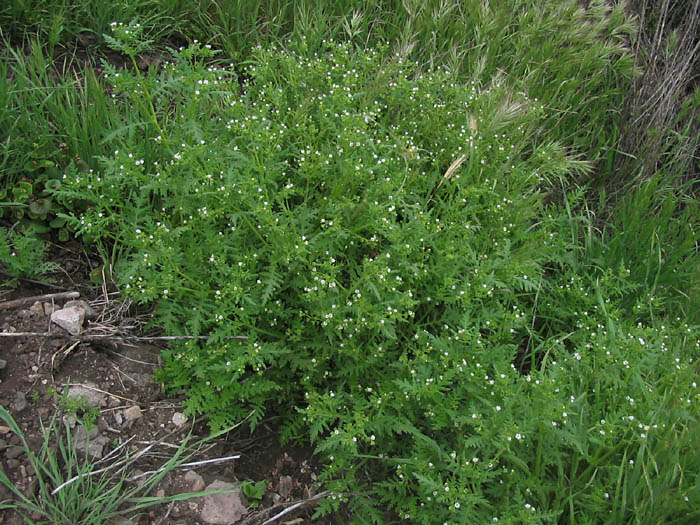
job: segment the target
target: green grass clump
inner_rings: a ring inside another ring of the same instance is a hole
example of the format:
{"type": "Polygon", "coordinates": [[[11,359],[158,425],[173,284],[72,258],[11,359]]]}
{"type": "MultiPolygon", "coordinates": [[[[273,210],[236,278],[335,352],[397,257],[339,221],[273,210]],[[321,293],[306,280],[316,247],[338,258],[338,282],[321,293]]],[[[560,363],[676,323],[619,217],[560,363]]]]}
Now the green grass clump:
{"type": "MultiPolygon", "coordinates": [[[[41,444],[39,449],[30,446],[23,431],[5,407],[0,405],[0,419],[21,442],[18,446],[27,457],[36,490],[23,491],[10,480],[4,471],[0,469],[0,483],[10,490],[15,499],[0,502],[0,510],[14,510],[26,523],[54,525],[102,525],[124,519],[138,519],[145,509],[156,505],[224,492],[210,491],[191,492],[159,497],[150,495],[165,476],[186,463],[213,435],[190,446],[188,435],[175,453],[155,470],[138,474],[134,473],[134,463],[152,450],[154,444],[132,455],[127,448],[128,440],[118,445],[101,459],[94,459],[88,455],[89,438],[82,451],[78,449],[69,424],[61,419],[62,412],[57,410],[46,425],[41,421],[41,444]]],[[[62,403],[67,400],[64,392],[62,403]]]]}

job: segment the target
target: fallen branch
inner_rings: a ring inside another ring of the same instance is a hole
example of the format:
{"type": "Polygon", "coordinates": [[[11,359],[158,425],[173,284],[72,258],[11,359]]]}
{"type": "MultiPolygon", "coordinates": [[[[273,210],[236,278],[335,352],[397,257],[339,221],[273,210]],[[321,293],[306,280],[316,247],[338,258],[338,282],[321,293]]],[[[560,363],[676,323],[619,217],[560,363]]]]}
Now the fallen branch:
{"type": "MultiPolygon", "coordinates": [[[[216,463],[227,461],[231,460],[240,459],[240,455],[233,456],[229,456],[193,462],[183,463],[172,468],[185,468],[207,464],[216,463]]],[[[168,466],[163,466],[156,470],[149,471],[127,478],[127,482],[128,481],[132,482],[148,475],[157,474],[165,470],[168,466]]]]}
{"type": "Polygon", "coordinates": [[[62,292],[50,294],[46,294],[37,296],[26,297],[10,301],[0,302],[0,311],[23,306],[26,304],[38,301],[60,300],[67,299],[75,299],[80,297],[80,293],[75,291],[70,292],[62,292]]]}
{"type": "Polygon", "coordinates": [[[287,514],[298,508],[316,500],[321,499],[325,497],[330,494],[330,491],[324,491],[309,498],[298,502],[291,506],[269,519],[262,523],[262,525],[267,525],[277,520],[287,514]]]}
{"type": "MultiPolygon", "coordinates": [[[[74,336],[58,332],[0,332],[0,337],[43,337],[63,339],[80,342],[101,341],[129,342],[140,341],[161,341],[184,340],[208,340],[212,336],[139,336],[117,335],[109,335],[89,334],[74,336]]],[[[227,336],[223,339],[248,339],[248,336],[227,336]]]]}

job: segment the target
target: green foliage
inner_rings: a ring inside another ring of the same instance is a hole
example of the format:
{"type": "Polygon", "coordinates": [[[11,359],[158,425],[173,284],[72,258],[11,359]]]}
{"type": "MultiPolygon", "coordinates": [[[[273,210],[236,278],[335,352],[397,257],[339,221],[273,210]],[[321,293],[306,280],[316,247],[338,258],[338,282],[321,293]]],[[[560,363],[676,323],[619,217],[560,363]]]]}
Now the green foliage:
{"type": "Polygon", "coordinates": [[[122,253],[115,274],[124,292],[139,302],[156,306],[153,323],[169,333],[210,337],[181,343],[166,351],[159,378],[169,388],[186,390],[188,413],[206,413],[215,429],[252,412],[252,427],[271,411],[285,415],[283,438],[313,441],[326,466],[321,479],[333,492],[318,512],[329,512],[344,504],[357,521],[383,523],[392,519],[425,523],[553,523],[564,520],[690,519],[698,498],[687,443],[693,442],[693,417],[683,404],[697,402],[698,390],[692,380],[697,342],[687,337],[693,329],[665,319],[659,304],[649,303],[650,318],[627,311],[628,292],[637,286],[623,266],[584,257],[580,231],[593,232],[591,218],[575,215],[584,193],[573,193],[564,208],[546,202],[545,187],[566,187],[588,167],[539,132],[548,111],[523,93],[516,95],[500,81],[461,83],[443,67],[425,71],[383,50],[361,51],[331,41],[309,58],[302,39],[285,51],[258,48],[241,73],[211,63],[212,50],[200,44],[172,51],[173,61],[161,70],[145,74],[105,69],[116,98],[143,116],[118,132],[123,144],[90,172],[73,165],[53,195],[62,205],[77,212],[64,217],[86,239],[115,245],[122,253]],[[677,457],[685,474],[674,474],[654,460],[659,453],[677,457]],[[648,481],[654,468],[667,487],[648,481]],[[665,453],[662,439],[674,444],[665,453]]]}
{"type": "Polygon", "coordinates": [[[245,481],[241,483],[241,488],[248,499],[252,501],[252,506],[258,506],[262,500],[267,490],[268,484],[266,480],[262,480],[257,482],[245,481]]]}
{"type": "Polygon", "coordinates": [[[637,69],[631,45],[636,28],[621,2],[533,1],[449,2],[433,0],[310,2],[229,0],[90,4],[43,19],[47,12],[18,9],[33,2],[15,2],[13,37],[38,24],[52,38],[0,67],[0,149],[6,216],[24,221],[0,239],[0,254],[7,259],[41,222],[76,232],[112,263],[122,291],[154,310],[152,325],[172,335],[209,336],[171,346],[158,377],[169,389],[186,391],[188,413],[205,413],[216,429],[249,415],[252,427],[268,414],[284,415],[283,439],[313,441],[325,466],[321,479],[333,495],[321,503],[320,514],[342,508],[359,523],[696,523],[699,505],[697,405],[698,215],[692,152],[697,144],[697,95],[666,97],[659,141],[650,152],[623,149],[625,137],[636,131],[623,110],[637,69]],[[104,84],[88,70],[82,84],[57,76],[53,43],[86,33],[129,59],[127,68],[115,60],[102,62],[104,84]],[[162,39],[179,33],[194,43],[169,50],[158,66],[144,67],[140,59],[170,44],[162,39]],[[617,170],[621,156],[633,154],[656,175],[617,170]],[[587,183],[594,179],[625,190],[592,197],[587,183]]]}
{"type": "Polygon", "coordinates": [[[33,231],[25,233],[0,227],[0,262],[3,269],[14,280],[4,282],[10,285],[16,284],[15,279],[19,277],[37,278],[55,269],[55,264],[46,261],[45,257],[47,249],[46,243],[39,239],[33,231]]]}

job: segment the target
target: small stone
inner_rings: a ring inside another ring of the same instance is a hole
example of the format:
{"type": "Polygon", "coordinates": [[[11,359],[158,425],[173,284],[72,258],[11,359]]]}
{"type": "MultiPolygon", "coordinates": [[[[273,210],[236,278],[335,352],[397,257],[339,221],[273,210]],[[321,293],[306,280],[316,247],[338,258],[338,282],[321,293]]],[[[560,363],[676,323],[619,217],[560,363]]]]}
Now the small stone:
{"type": "Polygon", "coordinates": [[[180,427],[186,423],[187,419],[184,415],[184,414],[179,412],[175,412],[172,417],[172,422],[176,427],[180,427]]]}
{"type": "Polygon", "coordinates": [[[51,316],[55,309],[53,305],[49,303],[43,303],[43,307],[45,315],[47,316],[51,316]]]}
{"type": "Polygon", "coordinates": [[[293,486],[293,481],[291,476],[281,476],[279,480],[279,484],[278,491],[281,496],[286,499],[290,496],[293,486]]]}
{"type": "Polygon", "coordinates": [[[45,314],[44,308],[41,302],[36,300],[30,308],[30,312],[38,316],[44,316],[45,314]]]}
{"type": "Polygon", "coordinates": [[[72,435],[72,439],[77,451],[85,453],[87,446],[87,455],[92,459],[96,460],[102,458],[104,454],[104,448],[109,442],[109,438],[98,434],[98,430],[95,426],[88,432],[86,428],[82,425],[78,425],[72,435]]]}
{"type": "Polygon", "coordinates": [[[22,454],[23,454],[24,450],[21,447],[17,446],[13,446],[8,448],[7,448],[5,452],[5,457],[8,459],[15,459],[22,454]]]}
{"type": "Polygon", "coordinates": [[[89,303],[83,300],[71,300],[65,303],[64,308],[72,308],[74,307],[82,309],[84,312],[85,318],[89,319],[93,319],[97,317],[97,315],[93,308],[89,304],[89,303]]]}
{"type": "Polygon", "coordinates": [[[7,361],[3,359],[0,359],[0,370],[5,369],[7,365],[7,361]]]}
{"type": "Polygon", "coordinates": [[[0,426],[0,434],[4,435],[10,432],[11,429],[9,427],[5,426],[0,426]]]}
{"type": "Polygon", "coordinates": [[[144,416],[143,415],[139,406],[135,405],[124,410],[124,416],[128,419],[133,421],[139,419],[144,416]]]}
{"type": "Polygon", "coordinates": [[[67,397],[80,402],[84,401],[88,407],[100,407],[104,406],[106,396],[95,389],[98,387],[92,383],[85,383],[85,386],[80,385],[72,386],[68,389],[67,397]]]}
{"type": "Polygon", "coordinates": [[[207,486],[205,490],[225,490],[225,493],[208,495],[204,497],[204,503],[200,515],[202,520],[206,523],[214,525],[229,525],[235,523],[246,515],[248,502],[240,487],[232,483],[216,480],[207,486]]]}
{"type": "Polygon", "coordinates": [[[8,469],[13,470],[17,469],[20,465],[20,461],[16,459],[8,459],[7,462],[8,469]]]}
{"type": "Polygon", "coordinates": [[[116,410],[113,414],[114,419],[117,426],[121,426],[123,421],[122,415],[117,411],[116,410]]]}
{"type": "Polygon", "coordinates": [[[72,335],[76,335],[80,334],[85,316],[85,310],[78,306],[73,306],[71,307],[65,308],[55,311],[51,316],[51,321],[72,335]]]}
{"type": "Polygon", "coordinates": [[[157,498],[164,498],[165,496],[165,490],[161,488],[159,488],[156,492],[156,494],[155,494],[157,498]]]}
{"type": "Polygon", "coordinates": [[[269,491],[264,494],[263,499],[263,505],[266,507],[274,506],[282,502],[283,498],[276,492],[269,491]]]}
{"type": "Polygon", "coordinates": [[[100,432],[104,432],[108,430],[109,426],[107,422],[104,417],[101,416],[97,418],[96,423],[97,427],[100,432]]]}
{"type": "Polygon", "coordinates": [[[185,474],[183,479],[186,483],[190,485],[190,490],[193,492],[198,492],[202,491],[205,487],[205,483],[202,477],[197,472],[190,470],[185,474]]]}
{"type": "Polygon", "coordinates": [[[15,395],[15,399],[11,405],[11,409],[15,412],[20,412],[24,410],[28,404],[25,395],[21,392],[17,391],[15,395]]]}

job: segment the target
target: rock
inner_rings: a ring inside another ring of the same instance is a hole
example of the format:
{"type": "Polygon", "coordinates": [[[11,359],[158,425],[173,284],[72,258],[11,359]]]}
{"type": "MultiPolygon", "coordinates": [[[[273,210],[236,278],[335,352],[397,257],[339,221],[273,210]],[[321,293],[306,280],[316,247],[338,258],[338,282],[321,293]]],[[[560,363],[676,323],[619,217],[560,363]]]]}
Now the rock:
{"type": "Polygon", "coordinates": [[[55,309],[53,305],[49,303],[43,303],[44,312],[46,316],[51,316],[55,309]]]}
{"type": "Polygon", "coordinates": [[[187,419],[184,415],[184,414],[179,412],[175,412],[172,418],[172,422],[176,427],[180,427],[186,423],[187,419]]]}
{"type": "Polygon", "coordinates": [[[15,459],[25,452],[24,451],[22,447],[17,446],[13,446],[8,448],[7,448],[5,452],[5,457],[8,459],[15,459]]]}
{"type": "Polygon", "coordinates": [[[4,435],[10,432],[11,429],[9,427],[5,426],[0,426],[0,434],[4,435]]]}
{"type": "Polygon", "coordinates": [[[283,498],[276,492],[266,492],[263,498],[263,505],[266,507],[274,506],[282,502],[283,498]]]}
{"type": "Polygon", "coordinates": [[[76,307],[82,309],[84,312],[85,318],[89,319],[93,319],[97,317],[97,314],[94,310],[86,301],[82,300],[71,300],[65,303],[64,308],[71,308],[76,307]]]}
{"type": "Polygon", "coordinates": [[[192,492],[198,492],[202,491],[205,487],[205,483],[203,479],[199,474],[194,471],[190,470],[184,476],[184,481],[189,485],[192,492]]]}
{"type": "Polygon", "coordinates": [[[293,486],[293,481],[291,476],[281,476],[279,480],[279,484],[278,491],[281,496],[286,499],[290,496],[293,486]]]}
{"type": "Polygon", "coordinates": [[[205,523],[216,525],[230,525],[235,523],[241,519],[246,514],[248,502],[240,487],[232,483],[225,482],[220,480],[216,480],[206,487],[206,490],[226,490],[226,493],[208,495],[204,497],[204,503],[200,515],[201,519],[205,523]]]}
{"type": "Polygon", "coordinates": [[[44,316],[45,314],[44,308],[41,302],[39,301],[35,301],[29,310],[34,314],[38,316],[44,316]]]}
{"type": "Polygon", "coordinates": [[[86,313],[84,309],[78,306],[71,306],[73,307],[63,308],[52,313],[51,317],[51,321],[72,335],[77,335],[80,333],[85,316],[86,313]]]}
{"type": "Polygon", "coordinates": [[[7,365],[7,361],[2,359],[0,359],[0,370],[5,369],[7,365]]]}
{"type": "Polygon", "coordinates": [[[104,454],[104,448],[109,442],[109,438],[99,435],[97,427],[92,428],[88,433],[87,429],[82,425],[78,425],[75,429],[74,433],[72,435],[72,440],[78,452],[85,453],[87,446],[87,456],[94,460],[101,459],[104,454]]]}
{"type": "Polygon", "coordinates": [[[70,387],[67,394],[67,397],[77,401],[84,401],[88,407],[101,407],[105,405],[106,401],[106,395],[94,389],[98,387],[92,383],[85,383],[85,386],[78,385],[70,387]]]}
{"type": "Polygon", "coordinates": [[[140,407],[138,405],[134,405],[124,410],[124,415],[126,419],[134,421],[143,417],[140,407]]]}
{"type": "Polygon", "coordinates": [[[18,391],[15,395],[15,400],[11,403],[10,408],[15,412],[21,412],[26,408],[28,404],[25,396],[23,393],[18,391]]]}

